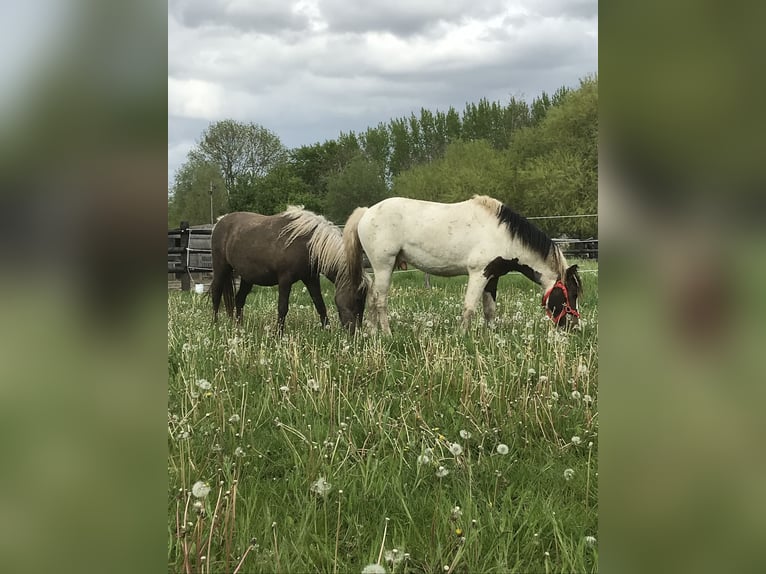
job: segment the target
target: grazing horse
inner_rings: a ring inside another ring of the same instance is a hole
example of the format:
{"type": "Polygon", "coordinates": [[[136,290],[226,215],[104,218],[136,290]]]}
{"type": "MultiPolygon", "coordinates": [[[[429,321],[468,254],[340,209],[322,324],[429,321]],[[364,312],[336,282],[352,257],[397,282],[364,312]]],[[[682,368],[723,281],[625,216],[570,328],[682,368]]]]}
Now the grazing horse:
{"type": "Polygon", "coordinates": [[[446,204],[396,197],[386,199],[368,208],[360,207],[351,214],[344,228],[344,242],[349,266],[361,266],[363,249],[373,269],[374,277],[368,307],[372,326],[377,321],[385,334],[391,334],[387,313],[387,298],[393,267],[402,260],[429,274],[440,276],[469,275],[462,316],[462,330],[467,330],[481,299],[485,318],[489,323],[495,314],[498,277],[516,270],[542,287],[544,291],[542,306],[557,326],[576,325],[578,321],[577,299],[582,287],[576,264],[569,268],[561,251],[548,236],[526,219],[496,199],[478,195],[463,202],[446,204]]]}
{"type": "Polygon", "coordinates": [[[299,280],[304,283],[319,314],[322,326],[329,324],[320,286],[320,272],[335,284],[335,299],[341,323],[353,333],[362,320],[366,298],[368,280],[361,270],[347,268],[341,229],[323,217],[299,207],[290,206],[285,212],[270,216],[244,212],[234,212],[220,218],[213,229],[211,240],[213,269],[213,278],[210,289],[215,322],[222,297],[228,314],[231,318],[236,303],[236,321],[241,323],[245,300],[253,286],[279,286],[278,315],[278,328],[283,333],[291,286],[299,280]],[[234,274],[241,276],[239,290],[234,297],[234,274]]]}

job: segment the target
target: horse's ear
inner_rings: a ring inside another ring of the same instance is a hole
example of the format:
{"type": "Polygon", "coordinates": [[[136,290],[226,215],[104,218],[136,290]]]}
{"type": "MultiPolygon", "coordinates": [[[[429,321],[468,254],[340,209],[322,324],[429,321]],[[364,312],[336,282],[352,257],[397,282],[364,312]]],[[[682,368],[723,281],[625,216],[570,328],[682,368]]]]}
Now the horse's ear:
{"type": "Polygon", "coordinates": [[[578,266],[579,265],[575,264],[566,269],[566,281],[568,285],[570,281],[574,283],[578,292],[582,291],[582,286],[578,272],[578,266]]]}

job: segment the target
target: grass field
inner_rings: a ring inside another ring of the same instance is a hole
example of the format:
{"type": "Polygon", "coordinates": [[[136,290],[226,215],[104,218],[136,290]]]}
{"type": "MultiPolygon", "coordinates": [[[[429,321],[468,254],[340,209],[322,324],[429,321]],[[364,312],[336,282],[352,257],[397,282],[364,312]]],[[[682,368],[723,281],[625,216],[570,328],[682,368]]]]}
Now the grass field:
{"type": "Polygon", "coordinates": [[[489,328],[480,319],[466,336],[458,332],[465,278],[431,278],[432,289],[425,290],[420,272],[396,273],[389,303],[393,337],[364,334],[353,339],[339,329],[330,283],[322,284],[332,327],[324,331],[301,283],[294,286],[284,337],[276,337],[276,289],[256,287],[245,305],[245,326],[239,330],[225,320],[212,327],[210,296],[178,292],[168,293],[168,479],[168,567],[170,572],[310,573],[375,572],[374,563],[390,572],[467,573],[594,572],[598,570],[597,534],[598,404],[597,379],[597,264],[583,262],[582,330],[567,335],[557,332],[540,307],[540,289],[518,274],[500,280],[497,319],[489,328]]]}

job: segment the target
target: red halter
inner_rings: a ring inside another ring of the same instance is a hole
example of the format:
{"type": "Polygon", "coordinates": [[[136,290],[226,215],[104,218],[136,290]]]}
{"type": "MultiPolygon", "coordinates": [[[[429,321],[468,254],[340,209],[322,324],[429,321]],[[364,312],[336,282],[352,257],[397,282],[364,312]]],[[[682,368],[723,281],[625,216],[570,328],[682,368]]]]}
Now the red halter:
{"type": "Polygon", "coordinates": [[[558,279],[557,282],[550,288],[546,291],[542,298],[542,306],[545,307],[547,316],[553,320],[558,325],[559,321],[567,314],[569,314],[579,318],[580,316],[579,312],[570,306],[568,290],[565,285],[558,279]],[[553,313],[547,306],[547,301],[553,289],[558,287],[564,292],[565,303],[560,313],[554,317],[553,313]]]}

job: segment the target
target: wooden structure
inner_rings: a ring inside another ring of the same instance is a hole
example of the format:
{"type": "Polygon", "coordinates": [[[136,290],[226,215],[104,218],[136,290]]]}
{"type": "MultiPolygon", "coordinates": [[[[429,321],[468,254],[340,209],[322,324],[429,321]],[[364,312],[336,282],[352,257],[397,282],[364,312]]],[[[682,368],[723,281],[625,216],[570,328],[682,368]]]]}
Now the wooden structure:
{"type": "Polygon", "coordinates": [[[174,274],[176,279],[181,281],[181,290],[187,291],[191,289],[192,273],[212,273],[211,239],[212,225],[189,226],[184,220],[177,229],[168,230],[168,249],[167,254],[169,274],[174,274]]]}

